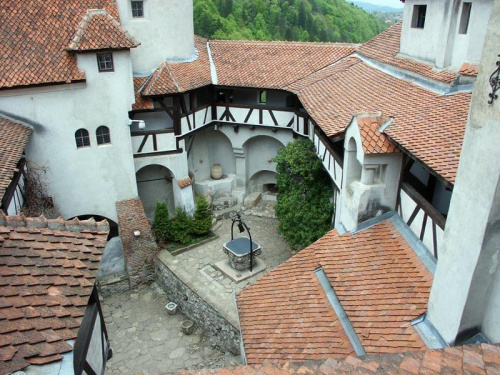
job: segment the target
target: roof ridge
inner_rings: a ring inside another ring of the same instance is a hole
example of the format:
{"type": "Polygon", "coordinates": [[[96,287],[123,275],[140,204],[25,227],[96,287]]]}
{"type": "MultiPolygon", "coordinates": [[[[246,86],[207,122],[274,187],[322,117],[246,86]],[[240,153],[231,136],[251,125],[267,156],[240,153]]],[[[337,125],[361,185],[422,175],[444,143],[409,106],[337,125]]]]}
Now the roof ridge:
{"type": "Polygon", "coordinates": [[[103,9],[89,9],[85,14],[82,19],[79,23],[71,40],[67,48],[66,49],[70,51],[78,51],[80,42],[83,37],[87,27],[94,15],[101,15],[106,17],[108,21],[128,38],[136,48],[140,43],[122,26],[119,21],[114,18],[107,10],[103,9]]]}
{"type": "Polygon", "coordinates": [[[280,41],[272,40],[274,41],[252,40],[234,40],[212,39],[208,39],[208,43],[217,42],[215,43],[234,44],[236,43],[241,44],[254,44],[271,45],[275,44],[292,45],[297,45],[316,46],[320,47],[329,46],[333,47],[337,46],[340,47],[351,47],[355,48],[361,46],[363,43],[354,43],[332,42],[318,42],[284,41],[280,41]]]}
{"type": "Polygon", "coordinates": [[[15,228],[19,227],[46,228],[56,230],[75,232],[89,231],[96,232],[109,231],[109,224],[107,220],[97,221],[92,217],[92,218],[84,220],[80,220],[76,218],[69,220],[65,220],[61,217],[54,219],[47,219],[43,214],[38,217],[27,217],[23,214],[15,216],[8,216],[3,212],[1,212],[0,219],[0,226],[10,227],[15,228]]]}

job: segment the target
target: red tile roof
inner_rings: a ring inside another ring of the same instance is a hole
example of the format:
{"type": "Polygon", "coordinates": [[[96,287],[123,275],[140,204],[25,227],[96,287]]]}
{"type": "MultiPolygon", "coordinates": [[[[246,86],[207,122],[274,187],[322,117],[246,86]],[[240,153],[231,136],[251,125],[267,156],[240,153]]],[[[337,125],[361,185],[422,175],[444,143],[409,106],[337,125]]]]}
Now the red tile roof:
{"type": "Polygon", "coordinates": [[[380,132],[379,128],[390,119],[378,116],[374,117],[370,116],[357,116],[356,119],[360,132],[363,150],[365,154],[375,154],[399,152],[399,150],[388,138],[385,134],[380,132]]]}
{"type": "Polygon", "coordinates": [[[31,364],[43,364],[61,360],[61,354],[73,350],[66,341],[75,339],[91,292],[106,242],[109,227],[106,221],[96,223],[93,219],[84,221],[65,221],[61,219],[49,220],[42,218],[7,217],[0,214],[0,375],[20,370],[31,364]]]}
{"type": "Polygon", "coordinates": [[[436,375],[443,374],[500,374],[500,345],[481,344],[482,345],[452,347],[443,349],[409,352],[401,354],[369,355],[362,359],[352,356],[341,358],[331,358],[319,361],[299,362],[276,362],[270,361],[263,364],[224,369],[204,370],[193,372],[182,372],[178,374],[219,375],[235,375],[274,374],[278,375],[295,374],[357,374],[361,375],[370,374],[432,374],[436,375]]]}
{"type": "Polygon", "coordinates": [[[217,72],[218,84],[230,86],[266,88],[271,89],[281,89],[306,76],[353,53],[357,46],[348,44],[319,43],[281,42],[256,42],[234,41],[210,41],[210,47],[217,72]]]}
{"type": "Polygon", "coordinates": [[[195,38],[195,46],[199,53],[198,57],[195,61],[182,63],[167,62],[163,62],[154,73],[142,91],[142,95],[148,96],[161,95],[184,92],[212,84],[212,81],[207,46],[207,40],[197,36],[195,38]]]}
{"type": "Polygon", "coordinates": [[[193,183],[190,177],[186,177],[186,178],[181,179],[177,181],[177,183],[180,189],[183,189],[189,186],[193,183]]]}
{"type": "Polygon", "coordinates": [[[0,88],[6,88],[20,86],[80,81],[85,79],[85,74],[77,69],[76,55],[65,51],[83,17],[89,9],[105,9],[113,18],[118,19],[118,13],[115,0],[77,0],[73,1],[61,0],[17,0],[4,2],[0,11],[0,33],[2,37],[2,51],[0,55],[0,88]]]}
{"type": "Polygon", "coordinates": [[[450,83],[457,78],[457,74],[451,71],[446,70],[442,71],[437,71],[431,63],[427,64],[410,59],[396,56],[400,50],[400,41],[402,25],[402,20],[386,30],[361,46],[358,51],[362,55],[386,64],[409,71],[434,80],[446,83],[450,83]]]}
{"type": "Polygon", "coordinates": [[[246,357],[249,364],[261,363],[265,360],[309,360],[349,355],[353,353],[353,349],[323,291],[313,271],[322,266],[367,353],[392,353],[425,349],[425,345],[411,325],[411,320],[425,313],[432,280],[432,276],[390,221],[385,221],[356,234],[340,235],[334,230],[238,294],[238,306],[246,357]]]}
{"type": "Polygon", "coordinates": [[[141,88],[143,87],[145,83],[149,78],[150,77],[134,77],[133,80],[134,84],[135,102],[132,107],[132,110],[154,109],[154,106],[153,101],[147,98],[143,97],[140,93],[141,88]]]}
{"type": "Polygon", "coordinates": [[[479,71],[479,65],[472,64],[468,63],[463,63],[459,71],[460,74],[467,76],[477,76],[479,71]]]}
{"type": "Polygon", "coordinates": [[[350,57],[317,72],[291,85],[287,89],[296,93],[307,111],[329,137],[343,133],[355,113],[380,113],[394,118],[393,123],[384,131],[389,137],[448,181],[454,184],[465,130],[471,97],[471,93],[465,92],[448,95],[438,94],[406,81],[396,78],[368,65],[357,58],[350,57]]]}
{"type": "Polygon", "coordinates": [[[118,21],[114,18],[105,10],[89,10],[82,19],[67,49],[71,51],[89,51],[107,49],[128,49],[136,47],[140,44],[120,25],[118,21]]]}
{"type": "Polygon", "coordinates": [[[4,195],[6,190],[10,184],[15,172],[17,171],[17,166],[20,159],[29,140],[33,130],[29,127],[0,116],[0,201],[4,195]]]}

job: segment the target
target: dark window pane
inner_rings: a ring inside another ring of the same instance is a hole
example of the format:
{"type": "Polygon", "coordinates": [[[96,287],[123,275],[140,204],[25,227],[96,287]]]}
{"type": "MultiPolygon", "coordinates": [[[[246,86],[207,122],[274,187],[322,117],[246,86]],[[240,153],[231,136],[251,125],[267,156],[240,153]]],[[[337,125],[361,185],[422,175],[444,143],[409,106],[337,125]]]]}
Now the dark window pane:
{"type": "Polygon", "coordinates": [[[415,5],[413,9],[412,22],[412,28],[424,28],[426,15],[426,10],[427,6],[425,5],[415,5]]]}
{"type": "Polygon", "coordinates": [[[133,1],[131,2],[132,6],[132,16],[135,18],[142,17],[144,16],[143,7],[143,1],[133,1]]]}
{"type": "Polygon", "coordinates": [[[104,126],[101,126],[97,128],[96,132],[96,136],[98,145],[106,144],[111,143],[110,138],[110,132],[108,127],[104,126]]]}
{"type": "Polygon", "coordinates": [[[98,65],[99,71],[113,71],[113,63],[112,54],[110,53],[103,53],[97,55],[98,65]]]}
{"type": "Polygon", "coordinates": [[[80,129],[76,131],[75,136],[75,137],[77,148],[88,146],[90,146],[90,139],[88,131],[85,129],[80,129]]]}

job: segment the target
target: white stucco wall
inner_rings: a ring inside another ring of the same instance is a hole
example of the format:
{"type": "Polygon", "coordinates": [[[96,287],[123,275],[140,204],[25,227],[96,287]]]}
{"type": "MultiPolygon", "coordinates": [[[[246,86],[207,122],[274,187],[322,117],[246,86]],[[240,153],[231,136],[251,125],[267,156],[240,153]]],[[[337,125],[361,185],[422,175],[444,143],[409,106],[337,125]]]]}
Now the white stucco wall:
{"type": "Polygon", "coordinates": [[[497,306],[499,288],[497,275],[500,237],[500,150],[497,146],[500,142],[500,100],[488,105],[488,95],[490,91],[488,80],[498,58],[498,46],[500,42],[500,2],[495,1],[488,27],[478,79],[475,85],[467,127],[455,185],[445,230],[443,247],[441,251],[428,305],[429,318],[447,342],[453,343],[458,334],[469,329],[482,329],[483,333],[492,340],[499,342],[498,329],[490,329],[494,323],[491,319],[492,315],[500,316],[497,306]]]}
{"type": "Polygon", "coordinates": [[[439,0],[435,1],[421,0],[408,0],[405,4],[400,50],[400,54],[436,64],[436,68],[446,68],[458,70],[464,61],[478,63],[481,55],[484,38],[493,0],[466,0],[472,3],[468,30],[466,34],[459,34],[459,28],[463,4],[463,0],[439,0]],[[411,28],[414,5],[427,5],[425,25],[423,29],[411,28]]]}
{"type": "Polygon", "coordinates": [[[144,18],[132,18],[131,0],[117,0],[121,24],[142,44],[132,51],[133,72],[143,73],[150,72],[158,67],[158,65],[166,59],[171,60],[184,60],[192,58],[194,51],[193,0],[144,0],[144,18]]]}
{"type": "MultiPolygon", "coordinates": [[[[486,308],[483,321],[482,330],[490,341],[496,343],[500,343],[500,268],[497,268],[496,274],[493,280],[493,284],[491,289],[489,302],[486,308]]],[[[500,259],[496,260],[500,262],[500,259]]]]}
{"type": "Polygon", "coordinates": [[[134,99],[131,64],[129,51],[113,52],[115,72],[99,73],[95,53],[78,54],[78,67],[86,73],[86,83],[6,91],[0,92],[0,110],[34,122],[34,132],[26,150],[27,158],[46,168],[46,180],[48,184],[48,193],[53,196],[56,207],[65,219],[75,216],[92,214],[104,216],[117,221],[115,201],[137,196],[129,126],[125,125],[134,99]],[[75,141],[75,131],[81,128],[88,129],[92,146],[77,149],[75,141]],[[97,128],[102,125],[109,127],[111,134],[111,144],[98,146],[95,133],[97,128]]]}

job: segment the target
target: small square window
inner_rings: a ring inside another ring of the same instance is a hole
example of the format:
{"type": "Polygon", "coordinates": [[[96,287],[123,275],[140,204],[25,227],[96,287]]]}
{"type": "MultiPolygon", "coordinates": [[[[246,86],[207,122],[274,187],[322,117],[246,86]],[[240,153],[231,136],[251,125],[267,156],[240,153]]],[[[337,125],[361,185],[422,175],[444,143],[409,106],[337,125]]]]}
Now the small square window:
{"type": "Polygon", "coordinates": [[[467,34],[470,17],[472,3],[468,2],[464,2],[462,7],[462,11],[461,16],[459,28],[459,34],[467,34]]]}
{"type": "Polygon", "coordinates": [[[144,17],[144,5],[142,0],[133,0],[135,1],[131,1],[132,9],[132,16],[135,18],[140,18],[144,17]]]}
{"type": "Polygon", "coordinates": [[[415,5],[413,9],[412,22],[411,28],[418,28],[423,29],[425,24],[426,12],[427,5],[415,5]]]}
{"type": "Polygon", "coordinates": [[[260,91],[259,94],[259,103],[262,104],[266,104],[267,102],[267,92],[265,91],[260,91]]]}
{"type": "Polygon", "coordinates": [[[99,72],[109,72],[114,71],[112,53],[100,53],[102,54],[97,54],[97,59],[99,72]]]}

